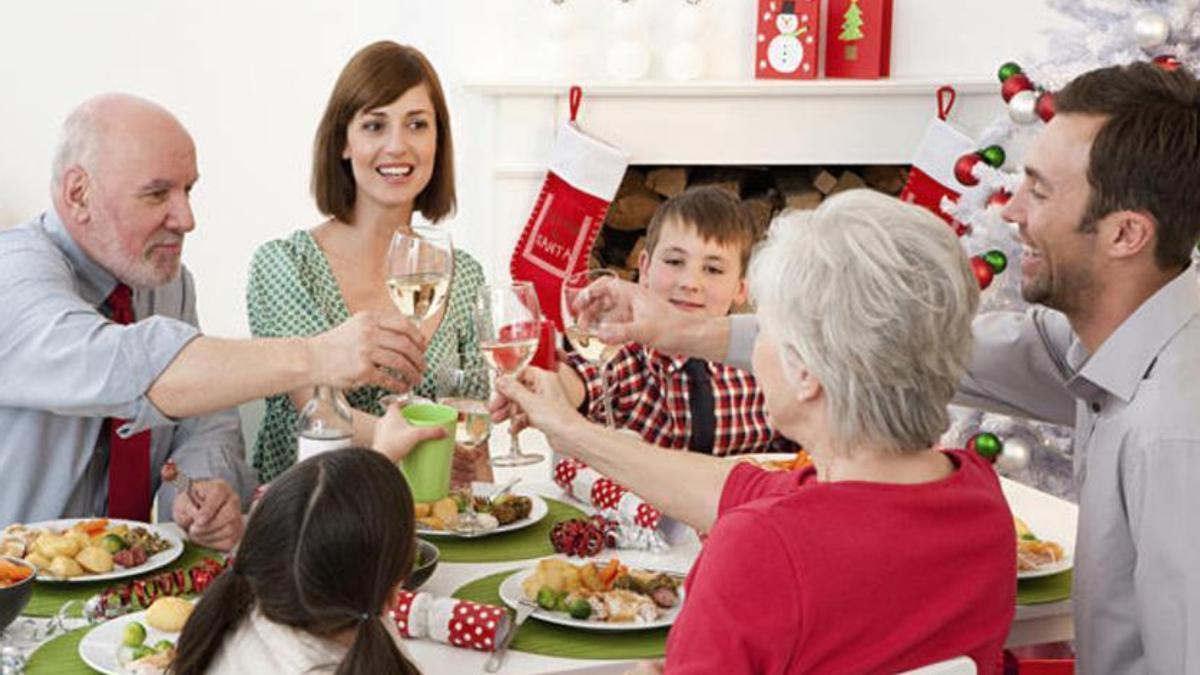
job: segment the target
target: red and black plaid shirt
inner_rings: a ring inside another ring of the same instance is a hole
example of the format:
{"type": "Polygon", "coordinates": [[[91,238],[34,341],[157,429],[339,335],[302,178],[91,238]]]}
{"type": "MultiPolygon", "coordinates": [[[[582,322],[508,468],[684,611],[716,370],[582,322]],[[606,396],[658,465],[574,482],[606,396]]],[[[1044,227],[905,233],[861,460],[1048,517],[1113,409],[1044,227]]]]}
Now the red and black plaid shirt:
{"type": "MultiPolygon", "coordinates": [[[[633,430],[649,443],[672,449],[688,449],[692,432],[692,408],[689,398],[688,375],[683,368],[688,358],[670,357],[652,348],[631,342],[621,348],[605,366],[614,395],[613,407],[615,426],[633,430]]],[[[712,387],[715,424],[713,439],[713,455],[724,455],[769,452],[795,452],[800,447],[779,435],[767,422],[764,396],[753,374],[719,363],[706,362],[712,387]]],[[[568,361],[584,382],[587,397],[579,409],[591,420],[604,423],[605,415],[602,397],[603,383],[600,368],[572,354],[568,361]]]]}

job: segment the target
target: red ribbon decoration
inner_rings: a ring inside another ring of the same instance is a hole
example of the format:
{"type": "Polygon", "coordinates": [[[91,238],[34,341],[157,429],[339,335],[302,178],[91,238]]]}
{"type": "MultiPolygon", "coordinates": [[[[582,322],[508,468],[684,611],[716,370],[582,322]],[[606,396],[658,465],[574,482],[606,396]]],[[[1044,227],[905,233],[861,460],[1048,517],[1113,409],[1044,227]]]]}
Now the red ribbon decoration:
{"type": "Polygon", "coordinates": [[[576,85],[572,85],[569,90],[569,104],[570,120],[573,124],[576,120],[582,97],[582,88],[576,85]]]}
{"type": "Polygon", "coordinates": [[[956,92],[954,88],[947,85],[943,85],[937,89],[936,98],[937,98],[938,114],[939,119],[945,121],[947,118],[956,100],[956,92]]]}

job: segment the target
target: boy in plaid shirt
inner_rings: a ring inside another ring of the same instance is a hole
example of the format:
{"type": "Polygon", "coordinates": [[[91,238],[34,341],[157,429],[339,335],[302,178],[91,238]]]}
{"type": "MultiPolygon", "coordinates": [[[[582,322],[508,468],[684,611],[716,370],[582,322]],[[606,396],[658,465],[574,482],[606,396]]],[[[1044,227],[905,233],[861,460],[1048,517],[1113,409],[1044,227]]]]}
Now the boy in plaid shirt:
{"type": "MultiPolygon", "coordinates": [[[[645,441],[664,447],[716,455],[795,451],[799,447],[778,435],[768,424],[764,396],[752,374],[720,363],[671,356],[637,343],[623,345],[603,366],[612,392],[615,425],[637,432],[645,441]]],[[[660,205],[649,225],[644,249],[639,260],[639,283],[681,309],[707,316],[723,316],[747,299],[746,270],[757,234],[740,201],[720,187],[692,188],[660,205]]],[[[604,423],[604,378],[600,367],[572,354],[557,372],[572,403],[591,420],[604,423]]]]}

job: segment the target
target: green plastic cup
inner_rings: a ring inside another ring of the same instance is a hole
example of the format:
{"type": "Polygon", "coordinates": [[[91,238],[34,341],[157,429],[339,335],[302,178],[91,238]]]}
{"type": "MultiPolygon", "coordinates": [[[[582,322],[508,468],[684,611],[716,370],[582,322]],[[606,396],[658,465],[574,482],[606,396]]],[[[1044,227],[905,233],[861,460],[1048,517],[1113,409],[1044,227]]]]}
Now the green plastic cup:
{"type": "Polygon", "coordinates": [[[429,403],[408,404],[401,412],[408,423],[414,426],[442,426],[447,432],[442,439],[424,441],[415,446],[409,455],[401,461],[400,466],[416,502],[433,502],[449,495],[452,462],[458,414],[456,410],[447,406],[429,403]]]}

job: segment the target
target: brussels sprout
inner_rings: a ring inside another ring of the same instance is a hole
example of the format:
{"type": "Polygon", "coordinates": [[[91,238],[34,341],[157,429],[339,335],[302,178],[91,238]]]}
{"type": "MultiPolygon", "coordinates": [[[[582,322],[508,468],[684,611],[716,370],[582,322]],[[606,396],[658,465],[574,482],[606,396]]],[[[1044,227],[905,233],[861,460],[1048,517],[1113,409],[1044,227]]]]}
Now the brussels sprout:
{"type": "Polygon", "coordinates": [[[590,603],[586,599],[578,598],[570,604],[569,613],[572,618],[580,620],[585,620],[590,617],[592,610],[590,603]]]}
{"type": "Polygon", "coordinates": [[[552,588],[548,586],[542,586],[537,593],[537,604],[544,609],[551,610],[556,610],[561,600],[560,594],[552,588]]]}
{"type": "Polygon", "coordinates": [[[115,553],[126,548],[127,546],[126,542],[119,536],[115,534],[107,534],[99,541],[99,546],[110,553],[115,553]]]}
{"type": "Polygon", "coordinates": [[[131,660],[135,661],[146,657],[155,655],[157,653],[151,648],[145,645],[141,645],[133,648],[131,660]]]}
{"type": "Polygon", "coordinates": [[[143,645],[147,634],[145,627],[140,623],[136,621],[132,621],[125,626],[122,641],[123,645],[131,647],[138,647],[143,645]]]}
{"type": "Polygon", "coordinates": [[[162,639],[153,645],[154,652],[161,653],[175,648],[175,644],[170,640],[166,639],[162,639]]]}

